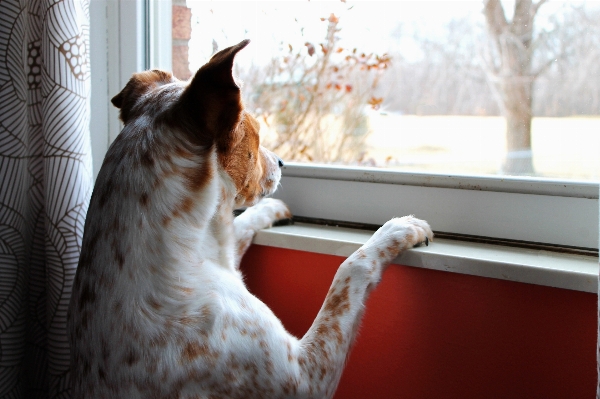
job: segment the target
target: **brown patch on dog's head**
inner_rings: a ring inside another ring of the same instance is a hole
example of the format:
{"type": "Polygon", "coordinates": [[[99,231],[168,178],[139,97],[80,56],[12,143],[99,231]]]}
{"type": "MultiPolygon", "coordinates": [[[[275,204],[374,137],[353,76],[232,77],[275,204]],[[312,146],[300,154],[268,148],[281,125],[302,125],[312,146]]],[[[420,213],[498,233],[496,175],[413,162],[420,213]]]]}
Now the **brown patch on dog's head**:
{"type": "Polygon", "coordinates": [[[219,152],[219,162],[232,179],[236,188],[236,204],[241,205],[250,205],[271,192],[268,182],[273,183],[274,177],[269,177],[278,166],[274,165],[276,156],[259,145],[259,124],[250,114],[244,113],[234,135],[238,141],[226,152],[219,152]]]}
{"type": "Polygon", "coordinates": [[[142,113],[142,108],[138,107],[140,98],[148,92],[159,86],[178,81],[171,73],[159,70],[151,70],[134,74],[124,88],[115,96],[111,99],[111,103],[116,107],[120,109],[120,119],[125,123],[138,116],[142,113]]]}

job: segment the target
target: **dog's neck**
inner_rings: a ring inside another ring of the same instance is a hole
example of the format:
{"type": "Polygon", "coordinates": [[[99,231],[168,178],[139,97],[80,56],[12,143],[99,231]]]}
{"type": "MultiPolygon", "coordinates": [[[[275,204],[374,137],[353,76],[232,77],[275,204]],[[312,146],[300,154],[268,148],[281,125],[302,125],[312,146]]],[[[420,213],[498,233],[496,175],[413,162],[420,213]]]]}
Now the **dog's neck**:
{"type": "Polygon", "coordinates": [[[192,253],[190,260],[193,267],[208,262],[236,272],[235,257],[235,245],[234,216],[233,212],[236,207],[236,190],[235,185],[228,174],[221,168],[216,157],[212,153],[209,157],[211,164],[212,176],[207,185],[207,190],[203,190],[200,197],[196,198],[196,205],[190,210],[191,214],[189,218],[184,217],[179,220],[177,225],[171,230],[169,240],[174,244],[171,248],[181,248],[192,253]],[[194,235],[190,235],[191,231],[195,231],[194,235]],[[181,243],[185,243],[182,247],[181,243]]]}
{"type": "Polygon", "coordinates": [[[111,154],[98,178],[93,201],[101,203],[94,208],[104,209],[106,217],[89,218],[87,228],[91,237],[109,231],[119,235],[118,240],[106,242],[100,240],[98,251],[106,254],[107,259],[99,272],[111,281],[119,272],[119,268],[109,266],[113,257],[123,260],[119,267],[129,276],[131,281],[155,281],[147,287],[138,286],[134,292],[124,289],[132,295],[151,295],[158,287],[174,286],[185,287],[185,281],[197,272],[198,268],[209,264],[236,272],[235,253],[236,249],[233,222],[233,212],[237,191],[233,182],[220,165],[214,148],[198,156],[184,150],[192,146],[171,138],[171,142],[179,142],[177,146],[154,137],[151,153],[131,153],[124,139],[129,133],[125,132],[123,137],[119,137],[112,146],[111,154]],[[148,166],[128,167],[135,162],[131,159],[149,159],[148,166]],[[123,191],[122,201],[113,200],[114,195],[123,191]],[[137,227],[124,229],[127,225],[137,227]],[[163,281],[171,281],[170,286],[163,281]]]}
{"type": "Polygon", "coordinates": [[[236,198],[235,186],[226,172],[219,169],[217,177],[220,187],[218,201],[208,227],[213,234],[217,242],[215,248],[219,253],[211,255],[211,260],[215,260],[221,266],[232,270],[236,270],[235,261],[235,234],[233,221],[234,217],[233,211],[236,207],[235,196],[236,198]]]}

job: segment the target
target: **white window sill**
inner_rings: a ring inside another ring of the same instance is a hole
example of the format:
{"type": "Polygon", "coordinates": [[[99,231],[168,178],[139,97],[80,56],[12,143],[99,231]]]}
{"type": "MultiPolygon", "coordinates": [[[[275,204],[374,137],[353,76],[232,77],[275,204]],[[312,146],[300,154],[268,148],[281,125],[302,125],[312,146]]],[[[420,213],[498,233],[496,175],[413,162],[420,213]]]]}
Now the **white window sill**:
{"type": "MultiPolygon", "coordinates": [[[[565,254],[541,250],[525,249],[444,239],[437,239],[427,247],[418,247],[405,252],[396,259],[394,263],[409,266],[486,277],[593,293],[597,293],[599,266],[597,257],[591,256],[565,254]]],[[[260,231],[253,240],[254,244],[347,257],[369,239],[373,232],[339,227],[297,223],[293,225],[279,226],[260,231]]]]}

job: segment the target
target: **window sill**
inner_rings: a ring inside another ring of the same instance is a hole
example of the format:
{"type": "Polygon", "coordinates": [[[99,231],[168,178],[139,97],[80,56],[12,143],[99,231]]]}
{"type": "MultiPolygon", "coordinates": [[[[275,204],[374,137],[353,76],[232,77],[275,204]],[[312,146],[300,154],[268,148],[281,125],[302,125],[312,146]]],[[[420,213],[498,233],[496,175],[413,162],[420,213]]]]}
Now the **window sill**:
{"type": "MultiPolygon", "coordinates": [[[[393,263],[409,266],[500,279],[517,282],[541,285],[592,293],[598,293],[598,257],[590,256],[564,254],[540,250],[525,249],[486,244],[466,242],[444,239],[436,239],[430,246],[411,249],[398,257],[393,263]]],[[[275,227],[258,232],[253,242],[254,244],[347,257],[369,239],[373,232],[339,227],[297,223],[293,225],[275,227]]]]}

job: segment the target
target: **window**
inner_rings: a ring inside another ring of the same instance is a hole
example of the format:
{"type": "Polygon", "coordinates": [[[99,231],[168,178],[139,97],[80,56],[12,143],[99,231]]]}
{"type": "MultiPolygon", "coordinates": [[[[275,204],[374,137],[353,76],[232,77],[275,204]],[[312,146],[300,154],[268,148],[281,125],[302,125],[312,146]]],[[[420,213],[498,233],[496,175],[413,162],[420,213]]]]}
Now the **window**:
{"type": "MultiPolygon", "coordinates": [[[[598,65],[598,26],[594,4],[544,4],[539,10],[536,35],[548,36],[529,72],[541,70],[533,87],[531,145],[507,150],[502,104],[493,97],[502,94],[493,67],[501,67],[498,48],[479,49],[487,29],[480,2],[286,2],[200,2],[173,0],[172,21],[189,21],[192,29],[173,29],[172,68],[181,75],[200,66],[215,51],[249,36],[254,42],[239,55],[236,71],[245,83],[246,106],[261,119],[264,142],[286,158],[300,162],[287,164],[280,194],[300,217],[379,225],[392,216],[411,213],[428,220],[438,232],[589,248],[598,248],[598,185],[600,162],[599,78],[596,73],[582,82],[571,79],[584,58],[590,67],[598,65]],[[508,173],[533,177],[507,177],[496,174],[512,162],[514,169],[508,173]],[[569,18],[576,19],[578,30],[559,30],[569,18]],[[304,115],[302,135],[294,131],[299,115],[304,115]],[[560,61],[549,62],[555,51],[563,51],[560,61]],[[333,162],[334,166],[317,166],[310,161],[333,162]],[[318,108],[307,108],[307,101],[319,102],[318,108]],[[482,69],[482,62],[489,62],[488,69],[482,69]],[[480,25],[469,25],[477,17],[480,25]]],[[[121,29],[133,30],[132,14],[142,27],[130,36],[139,40],[133,46],[143,47],[144,5],[153,10],[161,1],[129,2],[111,6],[121,29]]],[[[125,36],[107,28],[110,56],[111,38],[118,37],[120,74],[109,95],[117,92],[134,70],[124,67],[135,51],[123,51],[125,36]]],[[[165,37],[170,31],[168,11],[148,14],[155,30],[150,38],[165,37]]],[[[137,56],[155,67],[166,58],[163,44],[162,57],[137,56]]]]}
{"type": "Polygon", "coordinates": [[[600,6],[592,2],[549,2],[522,8],[528,2],[476,1],[385,1],[210,2],[188,1],[187,6],[190,71],[195,71],[216,51],[248,37],[254,42],[237,57],[236,72],[243,82],[246,106],[260,119],[266,144],[289,161],[383,167],[400,171],[478,175],[518,175],[592,181],[600,179],[600,75],[590,66],[600,64],[600,6]]]}

